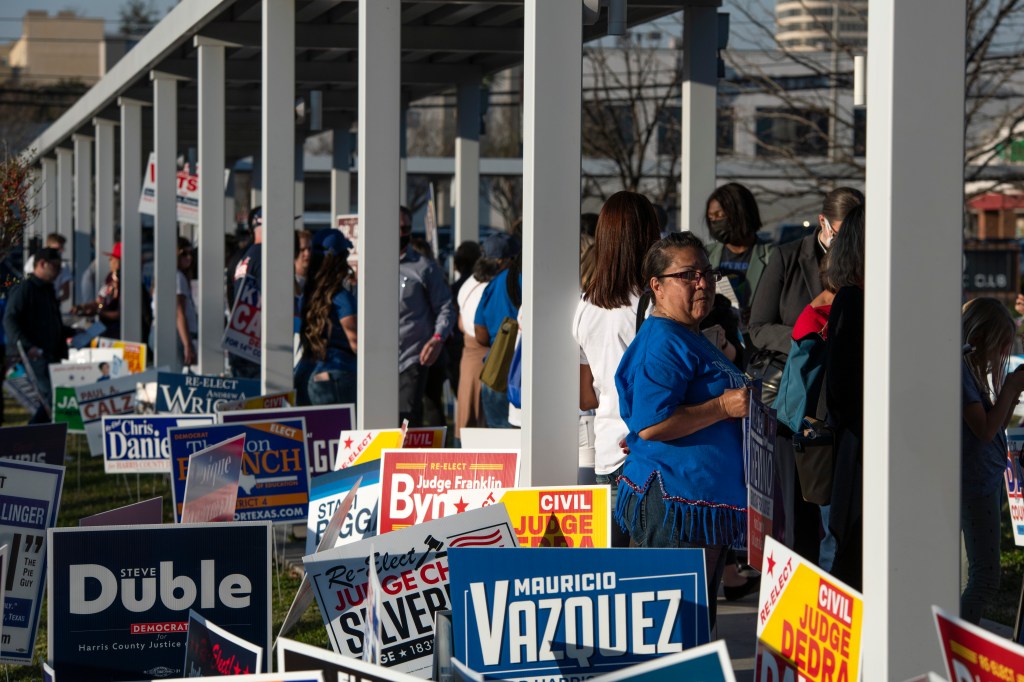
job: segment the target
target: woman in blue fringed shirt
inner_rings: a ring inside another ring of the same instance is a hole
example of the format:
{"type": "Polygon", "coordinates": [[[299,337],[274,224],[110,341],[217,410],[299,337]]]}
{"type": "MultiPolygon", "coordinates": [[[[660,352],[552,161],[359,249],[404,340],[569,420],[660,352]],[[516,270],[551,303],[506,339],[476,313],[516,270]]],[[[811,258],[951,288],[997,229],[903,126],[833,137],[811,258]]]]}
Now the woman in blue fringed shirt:
{"type": "Polygon", "coordinates": [[[743,471],[741,418],[748,413],[749,394],[744,375],[700,332],[700,322],[712,311],[719,271],[712,270],[703,242],[691,233],[674,233],[653,245],[644,260],[644,278],[654,294],[654,309],[623,356],[616,375],[621,415],[630,430],[626,440],[629,451],[619,483],[615,520],[630,534],[631,544],[640,547],[693,547],[705,549],[711,626],[715,624],[715,598],[725,565],[727,547],[744,541],[746,530],[746,490],[743,471]]]}

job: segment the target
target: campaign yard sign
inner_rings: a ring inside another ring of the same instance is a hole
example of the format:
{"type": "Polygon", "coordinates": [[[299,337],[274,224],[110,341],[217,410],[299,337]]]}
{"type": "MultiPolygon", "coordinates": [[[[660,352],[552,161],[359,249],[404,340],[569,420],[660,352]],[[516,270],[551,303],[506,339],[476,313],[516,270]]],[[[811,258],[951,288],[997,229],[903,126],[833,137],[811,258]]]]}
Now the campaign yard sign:
{"type": "Polygon", "coordinates": [[[368,578],[368,559],[372,551],[382,590],[380,665],[422,677],[429,676],[432,664],[434,614],[452,608],[448,590],[448,551],[455,547],[516,547],[516,540],[503,505],[493,506],[426,523],[304,557],[303,561],[335,653],[358,658],[362,656],[368,578]]]}
{"type": "Polygon", "coordinates": [[[2,635],[0,642],[0,663],[31,664],[45,583],[47,556],[45,541],[47,530],[56,525],[65,467],[45,464],[0,460],[0,544],[9,545],[8,568],[3,588],[4,600],[2,635]]]}
{"type": "Polygon", "coordinates": [[[103,456],[103,445],[102,417],[131,414],[136,412],[138,385],[157,380],[157,370],[150,370],[139,374],[133,374],[76,388],[76,397],[87,437],[90,451],[93,456],[103,456]]]}
{"type": "Polygon", "coordinates": [[[411,427],[407,429],[401,448],[444,448],[447,431],[447,426],[441,427],[411,427]]]}
{"type": "Polygon", "coordinates": [[[262,410],[291,407],[295,404],[295,390],[291,390],[232,401],[221,402],[217,407],[218,412],[224,412],[244,410],[262,410]]]}
{"type": "Polygon", "coordinates": [[[254,277],[246,276],[237,292],[231,314],[223,334],[221,347],[228,352],[256,363],[261,362],[261,294],[259,286],[254,277]]]}
{"type": "Polygon", "coordinates": [[[347,680],[353,682],[421,682],[422,678],[338,654],[313,646],[282,637],[277,639],[275,647],[277,652],[277,671],[298,671],[313,670],[320,671],[326,680],[347,680]]]}
{"type": "Polygon", "coordinates": [[[748,500],[747,562],[755,569],[762,570],[765,537],[772,536],[773,527],[774,471],[775,447],[777,422],[775,410],[752,397],[749,402],[748,425],[744,446],[746,463],[748,500]]]}
{"type": "Polygon", "coordinates": [[[863,621],[863,596],[769,536],[765,543],[764,570],[762,574],[757,623],[758,645],[755,678],[757,682],[776,682],[794,675],[809,681],[844,680],[855,682],[859,679],[861,660],[861,633],[863,621]]]}
{"type": "Polygon", "coordinates": [[[1016,547],[1024,546],[1024,491],[1021,468],[1019,463],[1021,452],[1024,447],[1024,428],[1012,428],[1007,430],[1008,449],[1006,465],[1004,476],[1012,527],[1016,547]]]}
{"type": "Polygon", "coordinates": [[[948,678],[952,682],[989,682],[1017,680],[1024,678],[1024,648],[946,612],[934,605],[932,609],[948,678]]]}
{"type": "Polygon", "coordinates": [[[95,348],[108,348],[121,349],[123,353],[123,359],[127,366],[130,373],[138,373],[142,372],[146,369],[147,357],[147,344],[103,337],[99,337],[91,340],[91,346],[95,348]]]}
{"type": "Polygon", "coordinates": [[[216,444],[189,456],[189,464],[180,519],[182,523],[225,522],[234,520],[241,472],[245,435],[237,435],[221,443],[216,444]]]}
{"type": "Polygon", "coordinates": [[[328,473],[311,479],[309,509],[307,516],[306,555],[312,554],[318,546],[334,514],[356,482],[360,481],[353,503],[338,533],[338,537],[327,547],[331,548],[376,536],[380,481],[380,466],[372,462],[328,473]]]}
{"type": "Polygon", "coordinates": [[[195,611],[190,609],[189,614],[184,667],[186,677],[193,678],[206,676],[247,675],[258,673],[262,670],[263,648],[234,635],[206,619],[195,611]]]}
{"type": "Polygon", "coordinates": [[[102,418],[104,465],[106,473],[171,473],[171,459],[168,429],[176,427],[195,427],[214,423],[214,415],[191,415],[187,417],[152,415],[134,415],[130,416],[106,416],[102,418]]]}
{"type": "Polygon", "coordinates": [[[44,463],[52,465],[64,465],[68,427],[65,422],[64,424],[42,424],[0,428],[0,459],[7,459],[25,462],[44,463]]]}
{"type": "Polygon", "coordinates": [[[358,463],[363,463],[371,461],[378,461],[382,450],[389,449],[401,448],[404,440],[405,429],[362,430],[342,430],[339,437],[339,444],[334,469],[339,470],[358,463]]]}
{"type": "Polygon", "coordinates": [[[306,427],[307,451],[310,473],[314,477],[331,471],[338,454],[339,441],[337,437],[339,430],[349,429],[354,423],[355,407],[350,404],[308,406],[267,410],[249,410],[217,413],[220,423],[230,423],[250,421],[276,421],[292,418],[304,418],[306,427]]]}
{"type": "Polygon", "coordinates": [[[52,560],[48,575],[48,658],[63,680],[132,680],[182,676],[190,608],[234,635],[269,650],[271,617],[271,526],[267,522],[210,524],[56,529],[50,533],[48,545],[52,560]]]}
{"type": "Polygon", "coordinates": [[[97,382],[106,374],[107,379],[129,375],[127,366],[121,358],[75,363],[50,364],[49,371],[52,393],[52,414],[54,423],[67,423],[72,433],[84,433],[84,428],[77,401],[75,388],[97,382]]]}
{"type": "Polygon", "coordinates": [[[611,547],[611,525],[610,488],[606,486],[531,487],[500,490],[449,490],[444,497],[444,510],[456,513],[459,506],[467,504],[470,509],[480,508],[499,502],[503,504],[508,512],[521,547],[611,547]]]}
{"type": "MultiPolygon", "coordinates": [[[[199,198],[199,177],[197,173],[190,173],[188,168],[176,171],[176,221],[185,223],[198,224],[199,198]]],[[[155,152],[151,152],[148,159],[139,200],[138,213],[156,216],[156,185],[155,152]]]]}
{"type": "Polygon", "coordinates": [[[293,523],[306,517],[309,499],[309,483],[303,418],[274,421],[246,422],[203,427],[170,429],[173,466],[172,476],[176,518],[180,519],[190,456],[212,445],[240,435],[245,436],[238,495],[235,510],[235,520],[269,520],[275,523],[293,523]]]}
{"type": "Polygon", "coordinates": [[[160,372],[156,379],[158,386],[156,405],[156,412],[167,414],[213,414],[220,403],[259,395],[261,391],[259,380],[229,378],[214,376],[160,372]]]}
{"type": "MultiPolygon", "coordinates": [[[[186,678],[170,679],[165,682],[289,682],[325,682],[323,675],[319,671],[311,670],[294,673],[268,673],[252,675],[221,675],[186,678]]],[[[351,678],[345,682],[358,682],[358,678],[351,678]]],[[[341,682],[343,678],[337,678],[341,682]]],[[[334,682],[334,680],[327,681],[334,682]]]]}
{"type": "Polygon", "coordinates": [[[118,525],[136,525],[159,524],[163,522],[163,497],[157,497],[117,508],[79,519],[79,526],[88,527],[118,525]]]}
{"type": "Polygon", "coordinates": [[[381,455],[381,499],[378,523],[379,534],[465,511],[469,508],[468,494],[454,499],[459,493],[485,490],[492,492],[517,486],[519,477],[520,452],[516,450],[502,451],[475,451],[460,449],[401,450],[384,450],[381,455]]]}

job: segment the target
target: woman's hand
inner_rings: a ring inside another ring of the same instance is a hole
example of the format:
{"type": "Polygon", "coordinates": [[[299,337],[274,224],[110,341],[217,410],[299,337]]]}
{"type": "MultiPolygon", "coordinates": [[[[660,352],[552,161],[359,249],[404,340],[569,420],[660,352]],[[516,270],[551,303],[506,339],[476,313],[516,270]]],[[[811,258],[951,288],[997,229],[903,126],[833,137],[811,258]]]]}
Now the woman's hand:
{"type": "Polygon", "coordinates": [[[749,387],[742,387],[744,388],[730,389],[726,390],[718,399],[722,410],[729,418],[741,418],[747,416],[749,411],[750,393],[749,387]]]}
{"type": "Polygon", "coordinates": [[[819,295],[814,298],[810,304],[811,308],[815,308],[832,304],[835,294],[827,290],[823,290],[819,295]]]}

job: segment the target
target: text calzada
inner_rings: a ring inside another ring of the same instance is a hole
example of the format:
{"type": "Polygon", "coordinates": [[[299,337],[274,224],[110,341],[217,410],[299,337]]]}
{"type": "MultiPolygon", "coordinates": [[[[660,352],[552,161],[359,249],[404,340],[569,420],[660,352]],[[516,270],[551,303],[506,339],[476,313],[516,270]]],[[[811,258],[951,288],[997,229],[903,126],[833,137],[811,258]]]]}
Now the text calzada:
{"type": "Polygon", "coordinates": [[[49,543],[52,561],[49,573],[48,657],[65,680],[137,680],[181,675],[185,651],[189,608],[211,621],[221,623],[230,634],[269,649],[270,640],[270,593],[271,529],[268,523],[223,523],[202,525],[174,525],[103,528],[59,529],[51,533],[49,543]]]}
{"type": "Polygon", "coordinates": [[[339,429],[349,429],[354,422],[354,405],[336,405],[309,406],[268,410],[249,410],[230,412],[221,411],[218,415],[220,423],[229,423],[255,421],[278,421],[284,419],[304,418],[306,427],[307,453],[311,477],[332,471],[338,452],[339,441],[337,437],[339,429]]]}
{"type": "Polygon", "coordinates": [[[235,513],[235,521],[268,520],[278,523],[296,523],[305,519],[309,498],[309,481],[303,420],[299,418],[277,421],[236,423],[194,428],[178,428],[169,430],[173,465],[172,476],[176,516],[180,519],[190,456],[211,446],[239,435],[245,436],[235,513]]]}
{"type": "Polygon", "coordinates": [[[503,505],[498,505],[426,523],[304,557],[303,561],[324,620],[333,649],[340,654],[357,657],[362,655],[371,544],[382,590],[381,629],[381,665],[417,675],[429,675],[432,661],[434,616],[438,611],[450,610],[448,557],[450,548],[462,546],[481,547],[516,547],[515,536],[503,505]]]}
{"type": "Polygon", "coordinates": [[[703,551],[688,549],[644,549],[642,562],[634,549],[532,549],[508,550],[455,548],[449,554],[453,611],[455,655],[473,670],[484,675],[500,672],[504,677],[533,682],[555,678],[584,679],[667,654],[678,652],[709,642],[708,620],[703,551]]]}
{"type": "Polygon", "coordinates": [[[168,429],[181,426],[190,427],[213,424],[215,418],[211,415],[192,415],[185,417],[154,415],[134,415],[128,416],[103,417],[102,424],[104,443],[104,464],[106,473],[171,473],[170,441],[167,436],[168,429]]]}
{"type": "Polygon", "coordinates": [[[234,401],[244,398],[260,395],[260,384],[258,380],[241,379],[202,375],[186,375],[160,371],[156,379],[158,385],[156,407],[157,413],[174,414],[208,414],[216,412],[216,408],[222,401],[234,401]]]}
{"type": "Polygon", "coordinates": [[[381,457],[381,500],[378,530],[381,534],[468,510],[468,502],[464,499],[452,502],[453,510],[444,501],[455,497],[449,493],[485,490],[494,492],[518,485],[520,451],[478,451],[455,449],[448,450],[438,449],[423,450],[404,449],[400,450],[383,450],[381,457]]]}
{"type": "Polygon", "coordinates": [[[75,391],[79,409],[87,437],[90,451],[93,456],[103,456],[102,417],[132,414],[136,411],[138,385],[155,381],[158,373],[155,369],[148,371],[77,387],[75,391]]]}

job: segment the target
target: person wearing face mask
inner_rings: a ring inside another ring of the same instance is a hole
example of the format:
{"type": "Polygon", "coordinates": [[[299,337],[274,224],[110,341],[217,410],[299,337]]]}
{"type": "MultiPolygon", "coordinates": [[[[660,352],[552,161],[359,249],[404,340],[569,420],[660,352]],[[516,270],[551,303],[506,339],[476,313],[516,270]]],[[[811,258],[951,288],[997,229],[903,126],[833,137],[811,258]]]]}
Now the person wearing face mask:
{"type": "Polygon", "coordinates": [[[714,242],[709,245],[707,250],[712,266],[720,270],[728,280],[737,300],[742,325],[746,325],[750,315],[750,307],[761,278],[769,262],[770,244],[758,240],[757,233],[762,225],[756,200],[748,188],[738,183],[728,183],[716,189],[709,197],[706,206],[706,222],[714,242]]]}
{"type": "MultiPolygon", "coordinates": [[[[790,351],[794,326],[807,305],[817,308],[830,304],[834,294],[822,286],[821,264],[831,243],[849,212],[865,202],[861,191],[848,187],[840,187],[826,194],[819,217],[819,230],[805,238],[778,246],[772,255],[752,304],[749,331],[754,344],[764,352],[775,353],[783,365],[790,351]]],[[[815,562],[826,559],[822,544],[819,535],[819,511],[817,506],[805,501],[796,473],[791,434],[785,426],[780,424],[776,447],[775,465],[780,486],[787,545],[806,558],[815,562]]]]}

